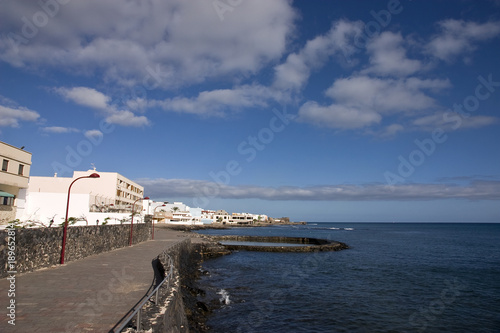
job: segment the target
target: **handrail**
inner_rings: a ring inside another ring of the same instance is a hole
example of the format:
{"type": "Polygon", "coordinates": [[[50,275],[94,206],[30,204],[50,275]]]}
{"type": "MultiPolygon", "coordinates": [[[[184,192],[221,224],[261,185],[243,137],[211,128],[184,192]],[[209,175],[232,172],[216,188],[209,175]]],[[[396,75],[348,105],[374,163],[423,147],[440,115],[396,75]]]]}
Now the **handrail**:
{"type": "Polygon", "coordinates": [[[122,331],[125,327],[137,313],[137,331],[141,330],[141,312],[142,308],[146,303],[152,297],[154,293],[156,293],[155,298],[155,304],[158,304],[158,297],[159,289],[168,279],[167,290],[169,287],[170,279],[173,275],[173,267],[174,269],[173,261],[170,255],[168,255],[168,260],[169,270],[162,282],[152,291],[150,293],[143,297],[142,301],[136,305],[136,309],[133,312],[123,319],[122,324],[114,329],[113,332],[117,333],[122,331]]]}

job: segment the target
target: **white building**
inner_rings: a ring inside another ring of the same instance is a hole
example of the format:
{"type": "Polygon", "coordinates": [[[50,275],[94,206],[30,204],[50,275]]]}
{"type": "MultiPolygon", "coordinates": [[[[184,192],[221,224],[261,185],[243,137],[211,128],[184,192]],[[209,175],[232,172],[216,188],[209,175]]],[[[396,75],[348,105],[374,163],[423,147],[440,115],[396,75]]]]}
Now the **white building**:
{"type": "Polygon", "coordinates": [[[269,217],[267,215],[261,214],[254,214],[253,217],[254,221],[261,222],[259,223],[269,222],[269,217]]]}
{"type": "MultiPolygon", "coordinates": [[[[29,220],[39,222],[47,226],[53,221],[54,225],[58,225],[64,221],[68,190],[69,186],[75,179],[95,173],[99,174],[99,178],[80,179],[73,184],[71,190],[68,216],[86,220],[85,224],[95,224],[103,221],[108,217],[110,223],[130,219],[133,204],[137,200],[143,198],[145,188],[116,172],[99,172],[95,170],[87,171],[75,171],[72,177],[30,177],[28,186],[26,206],[23,213],[16,216],[22,221],[29,220]]],[[[135,211],[145,213],[142,203],[138,202],[135,206],[135,211]]]]}
{"type": "Polygon", "coordinates": [[[152,214],[155,221],[162,223],[189,225],[207,224],[212,223],[212,220],[205,219],[202,213],[202,208],[196,208],[190,207],[181,202],[167,203],[169,202],[160,202],[150,201],[145,203],[145,210],[152,214]]]}
{"type": "Polygon", "coordinates": [[[30,170],[32,154],[20,148],[15,147],[0,141],[0,161],[1,165],[0,176],[0,225],[5,224],[15,219],[17,214],[24,210],[25,204],[26,189],[28,188],[28,182],[30,170]]]}
{"type": "Polygon", "coordinates": [[[215,222],[224,224],[229,223],[230,215],[224,210],[217,210],[213,216],[214,216],[214,220],[215,222]]]}
{"type": "Polygon", "coordinates": [[[249,213],[232,213],[231,217],[229,219],[229,223],[232,224],[252,224],[254,219],[254,215],[249,213]]]}

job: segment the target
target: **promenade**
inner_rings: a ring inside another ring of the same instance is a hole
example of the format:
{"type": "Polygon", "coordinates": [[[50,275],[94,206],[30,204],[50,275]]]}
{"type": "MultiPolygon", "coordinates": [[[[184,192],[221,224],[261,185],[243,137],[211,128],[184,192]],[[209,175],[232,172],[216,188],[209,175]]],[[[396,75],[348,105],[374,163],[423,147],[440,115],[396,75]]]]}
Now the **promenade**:
{"type": "Polygon", "coordinates": [[[183,232],[157,228],[155,232],[155,239],[138,244],[78,260],[54,267],[23,274],[16,275],[16,287],[15,294],[16,314],[15,327],[7,322],[11,319],[7,316],[9,281],[5,278],[0,280],[0,332],[42,332],[46,333],[71,332],[108,332],[145,294],[153,283],[154,272],[151,261],[167,248],[189,236],[183,232]]]}

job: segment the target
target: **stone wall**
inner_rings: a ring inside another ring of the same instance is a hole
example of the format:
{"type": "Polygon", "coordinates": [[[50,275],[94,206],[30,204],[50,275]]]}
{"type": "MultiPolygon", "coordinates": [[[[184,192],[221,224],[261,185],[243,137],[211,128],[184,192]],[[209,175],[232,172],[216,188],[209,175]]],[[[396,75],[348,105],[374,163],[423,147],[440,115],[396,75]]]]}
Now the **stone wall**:
{"type": "MultiPolygon", "coordinates": [[[[63,230],[62,226],[57,228],[15,229],[15,240],[16,246],[15,250],[16,270],[18,274],[52,266],[60,263],[60,259],[62,244],[63,230]]],[[[68,227],[67,234],[65,262],[76,260],[129,245],[130,224],[121,225],[79,226],[68,227]]],[[[0,235],[0,277],[7,277],[8,239],[7,230],[1,230],[0,235]]],[[[151,239],[151,223],[143,223],[133,225],[133,244],[139,243],[151,239]]]]}
{"type": "MultiPolygon", "coordinates": [[[[142,314],[141,324],[144,331],[161,332],[180,332],[184,333],[191,332],[204,332],[208,330],[205,324],[207,313],[207,305],[198,301],[198,296],[204,292],[197,287],[197,280],[200,274],[201,261],[230,253],[224,247],[214,243],[202,242],[192,243],[190,238],[166,248],[157,258],[160,263],[160,271],[169,272],[168,257],[172,257],[174,268],[174,275],[169,284],[165,283],[160,290],[167,285],[161,294],[158,305],[147,305],[142,314]]],[[[135,315],[129,326],[136,327],[135,315]]]]}
{"type": "Polygon", "coordinates": [[[190,239],[187,239],[167,249],[157,257],[167,270],[168,256],[172,258],[175,269],[177,283],[172,283],[168,298],[164,302],[166,308],[165,312],[157,322],[156,325],[152,325],[152,332],[189,332],[189,324],[183,298],[182,286],[185,285],[185,280],[186,268],[192,265],[197,265],[193,261],[192,254],[193,248],[190,239]]]}

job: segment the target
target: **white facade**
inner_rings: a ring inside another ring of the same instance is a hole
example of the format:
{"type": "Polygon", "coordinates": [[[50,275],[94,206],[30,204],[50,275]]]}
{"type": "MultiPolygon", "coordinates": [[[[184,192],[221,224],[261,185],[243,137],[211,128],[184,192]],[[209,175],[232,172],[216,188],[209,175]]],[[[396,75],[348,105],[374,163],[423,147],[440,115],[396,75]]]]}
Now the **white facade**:
{"type": "MultiPolygon", "coordinates": [[[[143,197],[144,193],[143,187],[121,175],[114,172],[100,172],[93,170],[86,171],[75,171],[73,177],[30,177],[25,208],[23,212],[17,216],[22,221],[29,220],[39,222],[47,226],[52,219],[57,226],[65,217],[68,188],[75,179],[95,173],[99,174],[100,178],[86,178],[76,181],[71,188],[68,216],[78,218],[82,217],[88,220],[84,223],[96,224],[98,219],[101,224],[107,216],[111,218],[106,222],[121,221],[130,217],[134,201],[143,197]]],[[[135,206],[135,213],[134,222],[139,220],[138,213],[145,214],[142,203],[138,202],[135,206]]]]}
{"type": "Polygon", "coordinates": [[[229,223],[236,224],[252,224],[254,219],[254,215],[249,213],[232,213],[232,214],[229,220],[229,223]]]}
{"type": "Polygon", "coordinates": [[[144,210],[149,212],[149,214],[153,215],[153,220],[162,223],[185,225],[195,225],[212,223],[212,220],[204,219],[202,213],[202,208],[193,208],[188,206],[181,202],[170,203],[166,202],[144,201],[144,210]]]}
{"type": "Polygon", "coordinates": [[[28,184],[32,154],[20,148],[15,147],[1,141],[0,143],[0,225],[5,224],[15,219],[17,214],[24,211],[26,191],[28,184]]]}

